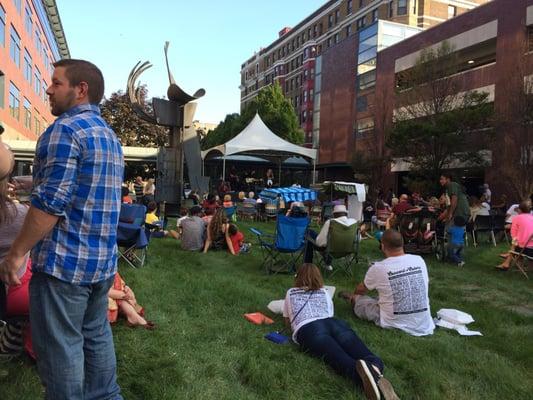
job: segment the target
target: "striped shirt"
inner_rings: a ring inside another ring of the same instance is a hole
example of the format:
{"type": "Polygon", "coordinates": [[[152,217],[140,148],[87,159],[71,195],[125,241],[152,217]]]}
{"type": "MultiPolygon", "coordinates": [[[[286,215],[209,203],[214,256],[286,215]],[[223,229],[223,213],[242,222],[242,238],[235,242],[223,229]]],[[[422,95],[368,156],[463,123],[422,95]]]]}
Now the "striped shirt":
{"type": "Polygon", "coordinates": [[[33,271],[45,273],[72,284],[87,285],[108,279],[116,273],[117,263],[116,234],[121,202],[121,187],[124,170],[124,163],[122,149],[117,136],[101,117],[98,106],[86,104],[72,108],[60,115],[52,125],[44,132],[37,142],[33,173],[33,187],[31,202],[33,206],[49,214],[59,216],[59,221],[55,226],[32,251],[33,271]]]}

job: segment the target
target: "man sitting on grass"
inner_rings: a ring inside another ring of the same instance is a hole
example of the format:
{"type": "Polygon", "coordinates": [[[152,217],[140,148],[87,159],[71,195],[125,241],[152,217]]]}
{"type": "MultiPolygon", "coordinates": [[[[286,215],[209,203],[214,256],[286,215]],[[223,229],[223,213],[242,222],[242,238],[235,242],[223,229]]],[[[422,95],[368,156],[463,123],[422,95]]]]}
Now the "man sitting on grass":
{"type": "Polygon", "coordinates": [[[180,224],[181,230],[181,245],[182,249],[192,251],[198,251],[204,248],[205,233],[207,224],[200,216],[202,210],[200,206],[192,206],[189,212],[190,216],[183,219],[180,224]]]}
{"type": "Polygon", "coordinates": [[[339,293],[339,297],[349,300],[357,317],[370,321],[384,328],[394,328],[402,330],[414,336],[422,336],[432,334],[435,327],[431,315],[428,294],[428,276],[426,264],[420,256],[405,254],[403,248],[403,238],[397,230],[386,230],[381,239],[381,249],[387,258],[370,266],[362,283],[357,286],[353,294],[346,292],[339,293]],[[378,299],[367,296],[367,291],[376,289],[378,293],[378,299]]]}

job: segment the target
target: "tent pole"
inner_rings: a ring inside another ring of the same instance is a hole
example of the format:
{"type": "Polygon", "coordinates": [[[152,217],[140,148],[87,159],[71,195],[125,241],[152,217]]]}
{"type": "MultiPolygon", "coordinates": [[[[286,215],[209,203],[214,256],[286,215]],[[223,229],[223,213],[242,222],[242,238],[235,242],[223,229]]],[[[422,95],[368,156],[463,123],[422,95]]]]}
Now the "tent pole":
{"type": "Polygon", "coordinates": [[[226,171],[225,173],[226,167],[226,158],[224,154],[223,161],[223,174],[222,179],[224,183],[225,181],[225,175],[226,171]]]}
{"type": "Polygon", "coordinates": [[[316,181],[315,176],[316,178],[316,159],[313,159],[313,173],[312,180],[313,186],[316,182],[314,181],[316,181]]]}
{"type": "Polygon", "coordinates": [[[279,159],[279,170],[278,177],[279,187],[282,187],[281,182],[281,165],[282,161],[281,163],[282,158],[280,156],[279,159]]]}

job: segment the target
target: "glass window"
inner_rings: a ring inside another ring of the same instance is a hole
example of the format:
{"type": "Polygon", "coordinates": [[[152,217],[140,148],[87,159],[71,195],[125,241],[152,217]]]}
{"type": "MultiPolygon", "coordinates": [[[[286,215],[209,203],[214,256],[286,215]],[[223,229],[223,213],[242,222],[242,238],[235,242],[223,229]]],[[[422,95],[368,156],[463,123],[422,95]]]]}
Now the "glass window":
{"type": "Polygon", "coordinates": [[[0,70],[0,108],[4,108],[4,104],[5,82],[5,76],[0,70]]]}
{"type": "Polygon", "coordinates": [[[32,14],[30,9],[27,5],[25,8],[25,29],[27,33],[31,36],[33,32],[33,27],[32,14]]]}
{"type": "Polygon", "coordinates": [[[339,21],[340,17],[340,12],[341,11],[337,10],[335,12],[335,23],[336,25],[339,21]]]}
{"type": "Polygon", "coordinates": [[[378,25],[376,24],[374,24],[363,30],[359,33],[359,40],[362,41],[363,41],[371,36],[377,35],[378,29],[378,25]]]}
{"type": "Polygon", "coordinates": [[[40,96],[41,94],[41,74],[37,67],[35,69],[35,75],[34,88],[37,95],[40,96]]]}
{"type": "Polygon", "coordinates": [[[13,0],[13,2],[19,14],[21,13],[21,0],[13,0]]]}
{"type": "Polygon", "coordinates": [[[359,52],[363,52],[369,49],[369,48],[377,46],[378,36],[376,35],[374,36],[372,36],[362,41],[360,41],[359,48],[359,52]]]}
{"type": "Polygon", "coordinates": [[[357,20],[357,29],[359,30],[365,27],[366,22],[365,20],[365,16],[362,17],[357,20]]]}
{"type": "Polygon", "coordinates": [[[0,45],[5,48],[5,11],[1,5],[0,6],[0,45]]]}
{"type": "Polygon", "coordinates": [[[330,14],[328,16],[328,28],[331,28],[333,25],[333,16],[334,15],[330,14]]]}
{"type": "Polygon", "coordinates": [[[11,24],[11,31],[10,38],[11,36],[10,51],[10,57],[15,64],[20,68],[20,58],[21,44],[21,40],[19,35],[13,26],[11,24]]]}
{"type": "Polygon", "coordinates": [[[25,79],[31,84],[32,80],[33,71],[32,70],[32,59],[30,55],[27,50],[28,49],[24,49],[24,63],[23,70],[25,79]]]}
{"type": "Polygon", "coordinates": [[[377,47],[374,47],[360,53],[358,57],[358,63],[360,64],[377,56],[377,47]]]}
{"type": "Polygon", "coordinates": [[[20,107],[20,92],[18,88],[12,83],[14,82],[10,82],[9,95],[9,109],[10,115],[14,118],[18,120],[20,111],[19,109],[20,107]]]}
{"type": "Polygon", "coordinates": [[[334,43],[338,43],[339,41],[339,35],[337,32],[334,36],[334,43]]]}
{"type": "Polygon", "coordinates": [[[41,46],[40,35],[38,30],[36,30],[35,33],[35,47],[38,55],[41,51],[41,46]]]}
{"type": "Polygon", "coordinates": [[[36,113],[35,117],[34,118],[34,132],[36,136],[40,136],[41,132],[41,121],[40,116],[36,113]]]}
{"type": "Polygon", "coordinates": [[[47,84],[43,79],[42,84],[42,86],[43,102],[48,103],[48,94],[47,96],[46,91],[48,86],[47,84]]]}
{"type": "Polygon", "coordinates": [[[397,7],[397,15],[403,15],[407,14],[407,0],[398,0],[397,7]]]}
{"type": "Polygon", "coordinates": [[[373,58],[359,64],[358,67],[357,71],[358,75],[360,75],[372,70],[376,68],[376,58],[373,58]]]}
{"type": "Polygon", "coordinates": [[[353,4],[352,0],[348,0],[347,3],[347,14],[351,14],[352,12],[352,2],[353,4]]]}
{"type": "Polygon", "coordinates": [[[374,86],[376,77],[376,71],[374,70],[365,74],[358,76],[358,86],[359,90],[361,90],[369,88],[373,86],[374,86]]]}
{"type": "Polygon", "coordinates": [[[456,6],[450,5],[448,5],[448,19],[455,17],[457,14],[457,10],[456,6]]]}
{"type": "Polygon", "coordinates": [[[390,1],[388,5],[388,14],[389,18],[392,18],[394,14],[394,10],[393,1],[390,1]]]}
{"type": "Polygon", "coordinates": [[[347,26],[346,27],[346,37],[350,36],[351,34],[351,24],[347,26]]]}
{"type": "Polygon", "coordinates": [[[374,122],[373,118],[364,118],[357,121],[357,129],[356,133],[359,135],[363,135],[363,134],[372,132],[374,128],[374,122]]]}
{"type": "Polygon", "coordinates": [[[379,12],[379,11],[377,8],[372,11],[372,22],[374,22],[378,20],[379,12]]]}
{"type": "Polygon", "coordinates": [[[361,97],[357,97],[356,104],[357,113],[358,112],[363,112],[367,110],[368,105],[368,101],[367,96],[359,96],[361,97]]]}
{"type": "Polygon", "coordinates": [[[31,113],[31,104],[25,97],[23,102],[24,108],[24,124],[25,128],[30,129],[31,129],[32,116],[31,113]]]}

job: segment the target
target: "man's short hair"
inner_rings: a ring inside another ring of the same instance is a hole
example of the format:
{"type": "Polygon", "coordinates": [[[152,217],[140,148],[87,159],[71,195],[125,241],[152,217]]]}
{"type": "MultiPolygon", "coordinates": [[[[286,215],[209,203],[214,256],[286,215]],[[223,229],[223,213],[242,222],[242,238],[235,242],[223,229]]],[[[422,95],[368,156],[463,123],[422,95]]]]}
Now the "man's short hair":
{"type": "Polygon", "coordinates": [[[88,86],[88,93],[89,103],[98,105],[102,100],[104,93],[104,79],[102,73],[98,67],[88,61],[76,59],[63,59],[53,63],[54,68],[61,67],[65,68],[65,75],[67,78],[71,87],[74,87],[78,85],[82,82],[86,82],[88,86]]]}
{"type": "Polygon", "coordinates": [[[448,172],[444,172],[440,174],[442,175],[441,176],[447,179],[452,180],[453,178],[452,179],[452,174],[448,172]]]}
{"type": "Polygon", "coordinates": [[[384,233],[381,239],[381,242],[386,249],[390,250],[403,249],[404,243],[403,238],[400,232],[396,230],[392,229],[387,229],[384,233]]]}
{"type": "Polygon", "coordinates": [[[521,212],[526,214],[530,213],[531,209],[531,205],[529,201],[527,200],[525,200],[521,202],[518,207],[521,212]]]}
{"type": "Polygon", "coordinates": [[[147,206],[147,208],[148,212],[152,212],[156,210],[157,210],[157,203],[154,201],[150,201],[147,206]]]}
{"type": "Polygon", "coordinates": [[[190,215],[193,216],[199,215],[202,211],[202,209],[201,207],[196,205],[197,206],[192,206],[189,211],[190,215]]]}

